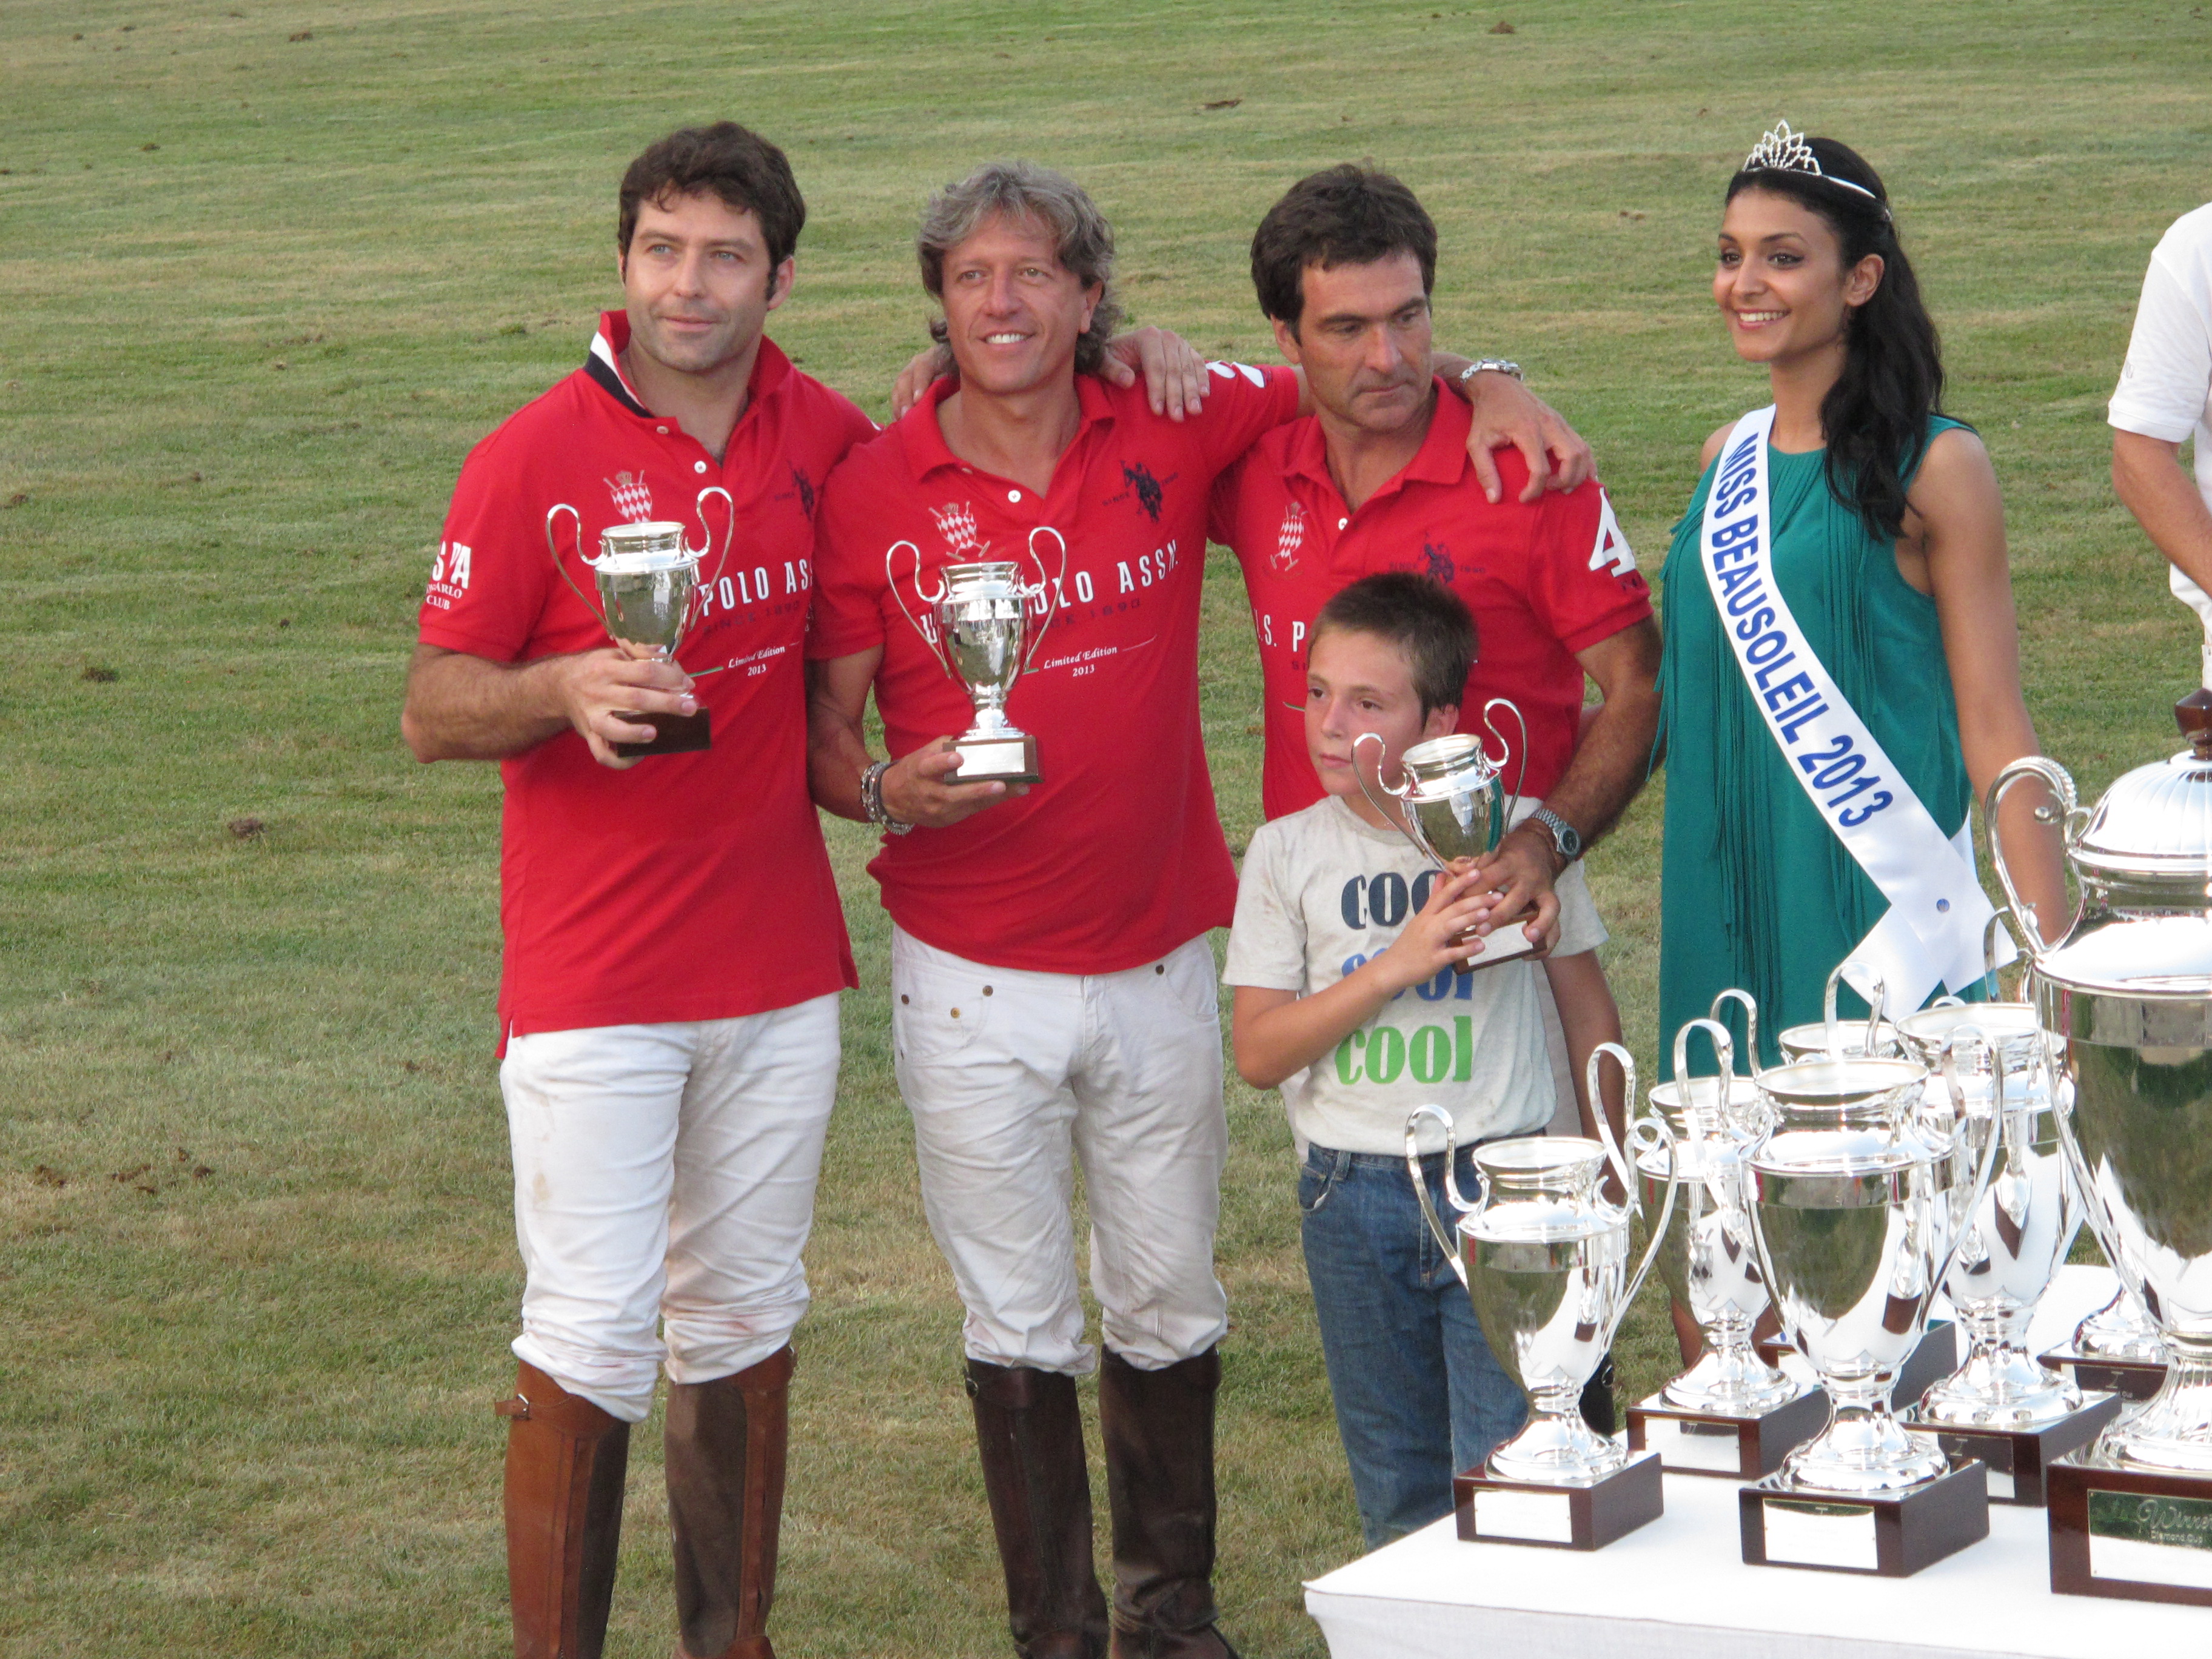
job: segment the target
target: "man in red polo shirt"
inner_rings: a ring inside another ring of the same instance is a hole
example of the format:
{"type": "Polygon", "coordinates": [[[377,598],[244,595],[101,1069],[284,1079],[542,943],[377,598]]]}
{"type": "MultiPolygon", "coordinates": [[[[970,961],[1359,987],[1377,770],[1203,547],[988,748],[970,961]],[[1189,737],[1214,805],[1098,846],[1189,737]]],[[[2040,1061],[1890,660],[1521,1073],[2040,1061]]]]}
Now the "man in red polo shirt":
{"type": "Polygon", "coordinates": [[[811,595],[814,510],[825,475],[874,426],[848,401],[794,369],[762,328],[788,295],[805,207],[783,153],[737,125],[674,132],[641,155],[622,182],[617,250],[626,308],[605,314],[584,366],[485,438],[463,467],[424,603],[402,726],[418,758],[500,760],[503,775],[501,1079],[513,1144],[518,1233],[526,1271],[507,1460],[506,1516],[516,1652],[522,1659],[599,1654],[612,1589],[629,1425],[647,1417],[663,1360],[672,1381],[665,1443],[683,1656],[765,1659],[784,1472],[791,1335],[809,1300],[801,1261],[839,1060],[838,994],[855,973],[806,777],[802,645],[811,595]],[[610,526],[673,520],[709,546],[683,668],[626,655],[548,556],[549,518],[574,578],[610,526]],[[636,758],[615,748],[653,737],[653,717],[708,712],[712,747],[636,758]]]}
{"type": "Polygon", "coordinates": [[[814,790],[823,805],[888,832],[873,871],[892,917],[896,1074],[915,1122],[925,1209],[966,1304],[967,1372],[1017,1647],[1027,1656],[1229,1654],[1214,1625],[1212,1419],[1226,1304],[1211,1261],[1225,1135],[1217,997],[1206,932],[1231,917],[1236,880],[1216,813],[1201,742],[1196,659],[1208,489],[1242,452],[1303,407],[1295,372],[1214,364],[1203,410],[1178,422],[1092,374],[1113,323],[1110,233],[1087,195],[1060,175],[1022,163],[988,166],[932,201],[919,240],[925,283],[945,311],[937,329],[957,367],[886,434],[854,451],[824,489],[811,659],[814,790]],[[988,558],[1019,561],[1048,592],[1028,613],[1042,636],[1007,712],[1039,744],[1037,783],[952,782],[951,738],[974,711],[915,626],[941,566],[988,558]],[[1071,1150],[1083,1160],[1105,1349],[1099,1384],[1116,1581],[1110,1618],[1091,1566],[1091,1518],[1074,1377],[1091,1370],[1069,1206],[1071,1150]],[[893,761],[872,759],[860,724],[872,688],[893,761]]]}
{"type": "Polygon", "coordinates": [[[1618,817],[1642,786],[1656,730],[1658,638],[1648,589],[1601,487],[1593,478],[1569,490],[1537,495],[1522,489],[1520,459],[1500,453],[1508,488],[1494,501],[1467,462],[1465,405],[1437,394],[1444,383],[1430,337],[1435,228],[1410,191],[1393,177],[1345,164],[1304,179],[1273,208],[1253,240],[1254,282],[1285,356],[1305,370],[1316,413],[1271,433],[1217,489],[1210,529],[1239,556],[1262,655],[1265,714],[1264,813],[1273,820],[1322,799],[1304,738],[1307,630],[1323,602],[1354,579],[1382,570],[1410,570],[1431,575],[1461,595],[1476,619],[1479,657],[1462,704],[1461,730],[1480,732],[1485,702],[1506,696],[1528,722],[1526,750],[1510,716],[1500,714],[1506,782],[1542,805],[1519,823],[1486,865],[1502,896],[1483,932],[1533,909],[1547,927],[1557,908],[1551,885],[1618,817]],[[1604,701],[1584,723],[1584,677],[1597,684],[1604,701]]]}

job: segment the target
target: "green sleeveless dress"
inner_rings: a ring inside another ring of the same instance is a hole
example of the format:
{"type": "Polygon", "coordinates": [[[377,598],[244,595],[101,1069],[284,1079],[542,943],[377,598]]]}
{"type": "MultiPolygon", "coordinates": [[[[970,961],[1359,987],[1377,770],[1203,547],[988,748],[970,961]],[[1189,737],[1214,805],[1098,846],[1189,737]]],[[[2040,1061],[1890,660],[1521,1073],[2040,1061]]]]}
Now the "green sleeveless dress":
{"type": "MultiPolygon", "coordinates": [[[[1887,909],[1887,902],[1819,816],[1794,778],[1741,678],[1700,565],[1700,531],[1717,457],[1675,528],[1664,569],[1661,733],[1667,777],[1662,861],[1660,993],[1661,1073],[1671,1075],[1674,1035],[1685,1022],[1705,1015],[1716,994],[1732,986],[1749,991],[1759,1004],[1762,1060],[1778,1061],[1775,1030],[1820,1018],[1826,978],[1887,909]]],[[[1772,571],[1777,584],[1819,659],[1946,836],[1957,833],[1972,801],[1936,605],[1898,574],[1893,543],[1870,536],[1857,514],[1827,488],[1822,450],[1793,455],[1769,448],[1772,571]]],[[[1863,1018],[1867,1006],[1845,986],[1838,1006],[1863,1018]]],[[[1692,1040],[1692,1070],[1711,1071],[1710,1049],[1692,1040]]],[[[1927,439],[1961,422],[1931,416],[1927,439]]]]}

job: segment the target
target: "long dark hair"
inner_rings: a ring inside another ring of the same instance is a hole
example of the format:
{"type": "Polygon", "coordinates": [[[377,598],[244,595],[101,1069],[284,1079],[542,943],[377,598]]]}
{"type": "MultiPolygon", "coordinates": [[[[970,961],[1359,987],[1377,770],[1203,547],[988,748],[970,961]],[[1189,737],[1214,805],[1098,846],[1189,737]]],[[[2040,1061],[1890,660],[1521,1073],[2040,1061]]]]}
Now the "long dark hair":
{"type": "Polygon", "coordinates": [[[1820,404],[1827,483],[1837,499],[1853,507],[1872,535],[1893,541],[1902,532],[1906,507],[1906,480],[1925,445],[1928,418],[1939,410],[1944,380],[1936,330],[1923,304],[1913,270],[1898,240],[1882,182],[1872,167],[1853,149],[1832,138],[1811,137],[1804,141],[1826,176],[1774,167],[1747,167],[1732,176],[1726,199],[1753,188],[1789,198],[1818,215],[1838,235],[1845,271],[1871,253],[1881,257],[1885,269],[1873,296],[1849,314],[1844,370],[1820,404]]]}

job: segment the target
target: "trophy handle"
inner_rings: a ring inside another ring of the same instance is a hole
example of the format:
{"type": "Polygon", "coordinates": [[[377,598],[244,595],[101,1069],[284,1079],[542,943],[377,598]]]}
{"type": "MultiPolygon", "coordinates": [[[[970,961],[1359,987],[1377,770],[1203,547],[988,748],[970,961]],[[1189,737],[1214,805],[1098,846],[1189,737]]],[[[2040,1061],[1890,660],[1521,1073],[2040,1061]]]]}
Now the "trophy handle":
{"type": "Polygon", "coordinates": [[[1597,1093],[1598,1059],[1608,1052],[1622,1067],[1626,1081],[1624,1109],[1634,1125],[1630,1144],[1648,1140],[1653,1146],[1664,1145],[1667,1155],[1664,1194],[1659,1217],[1648,1222],[1647,1246],[1632,1279],[1628,1281],[1599,1340],[1601,1350],[1610,1348],[1620,1327],[1665,1243],[1678,1194],[1679,1151],[1677,1139],[1661,1116],[1652,1112],[1641,1120],[1634,1120],[1636,1076],[1632,1058],[1621,1046],[1606,1042],[1593,1050],[1587,1070],[1586,1085],[1593,1103],[1593,1113],[1609,1158],[1622,1177],[1632,1213],[1640,1208],[1639,1194],[1613,1135],[1597,1093]]]}
{"type": "Polygon", "coordinates": [[[1638,1079],[1633,1056],[1621,1045],[1607,1041],[1595,1046],[1585,1066],[1585,1090],[1593,1119],[1607,1158],[1622,1185],[1627,1206],[1632,1211],[1639,1207],[1632,1172],[1614,1136],[1604,1108],[1599,1085],[1601,1059],[1610,1055],[1624,1073],[1624,1121],[1633,1121],[1638,1079]]]}
{"type": "Polygon", "coordinates": [[[1528,755],[1528,737],[1525,719],[1516,705],[1502,696],[1490,698],[1483,707],[1484,728],[1500,743],[1501,754],[1496,764],[1501,771],[1505,757],[1513,751],[1492,720],[1492,710],[1501,706],[1513,714],[1521,738],[1519,747],[1520,764],[1517,769],[1516,785],[1504,814],[1504,823],[1510,825],[1517,813],[1523,799],[1528,755]]]}
{"type": "Polygon", "coordinates": [[[1879,974],[1873,974],[1872,977],[1874,994],[1869,1000],[1869,1012],[1863,1038],[1863,1051],[1869,1059],[1876,1056],[1879,1052],[1877,1044],[1880,1027],[1886,1014],[1887,1002],[1886,983],[1879,974]]]}
{"type": "MultiPolygon", "coordinates": [[[[2023,902],[2009,873],[1997,827],[1999,806],[2012,785],[2028,776],[2039,777],[2058,799],[2066,853],[2072,854],[2086,818],[2071,777],[2057,763],[2040,755],[2020,757],[2000,770],[1985,797],[1984,815],[1993,864],[2014,921],[2032,963],[2040,962],[2046,948],[2033,907],[2023,902]]],[[[2036,816],[2039,822],[2052,822],[2051,807],[2038,807],[2036,816]]]]}
{"type": "Polygon", "coordinates": [[[573,539],[577,557],[588,567],[595,562],[582,550],[580,514],[568,503],[557,503],[546,513],[545,534],[550,554],[556,573],[604,629],[607,626],[603,611],[568,574],[556,535],[556,525],[560,515],[566,514],[574,524],[573,539]]]}
{"type": "Polygon", "coordinates": [[[1700,1114],[1693,1102],[1687,1067],[1687,1043],[1692,1031],[1704,1030],[1713,1046],[1719,1068],[1717,1127],[1723,1132],[1732,1132],[1729,1116],[1733,1096],[1733,1039],[1724,1024],[1711,1018],[1686,1021],[1676,1032],[1674,1047],[1674,1079],[1681,1093],[1685,1114],[1695,1130],[1700,1114]]]}
{"type": "MultiPolygon", "coordinates": [[[[1387,819],[1395,818],[1402,823],[1411,823],[1413,820],[1401,811],[1394,814],[1393,808],[1376,798],[1374,789],[1370,787],[1364,771],[1359,767],[1358,759],[1362,744],[1373,740],[1378,746],[1378,750],[1387,746],[1386,740],[1375,732],[1358,733],[1352,744],[1355,776],[1370,804],[1387,819]]],[[[1401,807],[1412,786],[1407,783],[1394,789],[1382,777],[1379,752],[1375,782],[1392,801],[1398,803],[1401,807]]],[[[1417,848],[1434,860],[1436,855],[1411,830],[1407,830],[1408,837],[1413,840],[1417,848]]],[[[1443,860],[1436,860],[1441,867],[1443,860]]]]}
{"type": "MultiPolygon", "coordinates": [[[[1997,944],[2001,933],[2014,948],[2014,961],[2026,954],[2014,934],[2011,921],[2006,911],[2000,909],[1993,912],[1985,927],[1984,939],[1984,979],[1989,982],[1991,1001],[2006,1001],[1999,970],[2004,964],[1998,960],[1997,944]]],[[[2026,1001],[2024,984],[2020,1000],[2026,1001]]]]}
{"type": "Polygon", "coordinates": [[[1968,1121],[1964,1094],[1957,1081],[1957,1050],[1963,1042],[1970,1040],[1989,1051],[1995,1089],[1993,1121],[1972,1192],[1962,1207],[1954,1211],[1948,1243],[1930,1279],[1931,1288],[1942,1285],[1968,1230],[1962,1223],[1977,1213],[1993,1178],[1999,1154],[2007,1139],[2004,1130],[2006,1082],[2002,1046],[1990,1041],[1979,1028],[1964,1023],[1954,1028],[1944,1048],[1943,1073],[1959,1127],[1955,1133],[1964,1133],[1968,1121]]]}
{"type": "Polygon", "coordinates": [[[1451,1115],[1432,1104],[1415,1108],[1408,1116],[1406,1130],[1406,1154],[1409,1175],[1422,1214],[1445,1260],[1449,1262],[1464,1287],[1468,1282],[1467,1272],[1455,1245],[1447,1233],[1426,1188],[1421,1168],[1419,1127],[1424,1116],[1432,1117],[1442,1124],[1445,1138],[1445,1181],[1449,1199],[1457,1211],[1463,1212],[1474,1207],[1464,1201],[1455,1184],[1456,1151],[1455,1129],[1451,1115]]]}
{"type": "Polygon", "coordinates": [[[925,594],[921,586],[922,554],[916,543],[903,539],[894,543],[885,550],[884,567],[887,586],[897,607],[951,678],[958,679],[943,643],[907,609],[898,587],[898,579],[892,564],[898,550],[904,547],[912,553],[914,563],[913,583],[919,602],[930,606],[944,599],[947,588],[940,578],[937,595],[925,594]]]}
{"type": "Polygon", "coordinates": [[[720,486],[710,485],[700,491],[695,503],[695,512],[704,538],[702,545],[696,550],[685,544],[684,551],[694,558],[703,562],[708,553],[713,550],[714,537],[704,509],[709,496],[719,496],[725,507],[726,522],[720,555],[712,572],[704,578],[702,586],[711,586],[722,574],[733,547],[735,524],[735,509],[733,499],[728,491],[720,486]]]}
{"type": "MultiPolygon", "coordinates": [[[[1826,1048],[1830,1058],[1841,1058],[1838,1036],[1838,991],[1848,957],[1830,971],[1823,988],[1823,1021],[1826,1031],[1826,1048]]],[[[1886,1006],[1886,983],[1878,973],[1870,974],[1875,995],[1869,1000],[1869,1013],[1864,1037],[1864,1054],[1870,1058],[1876,1054],[1875,1039],[1886,1006]]]]}
{"type": "Polygon", "coordinates": [[[1722,1012],[1724,1006],[1734,1003],[1742,1007],[1746,1022],[1746,1056],[1753,1076],[1755,1079],[1764,1070],[1759,1056],[1757,1002],[1751,994],[1740,988],[1729,988],[1717,994],[1710,1007],[1708,1018],[1726,1028],[1722,1012]]]}
{"type": "Polygon", "coordinates": [[[1040,526],[1030,531],[1028,541],[1028,553],[1040,576],[1036,592],[1046,603],[1045,613],[1024,657],[1023,672],[1030,670],[1045,634],[1056,617],[1063,599],[1067,554],[1065,538],[1051,526],[1040,526]],[[1060,551],[1058,576],[1048,575],[1036,546],[1038,536],[1050,536],[1060,551]]]}

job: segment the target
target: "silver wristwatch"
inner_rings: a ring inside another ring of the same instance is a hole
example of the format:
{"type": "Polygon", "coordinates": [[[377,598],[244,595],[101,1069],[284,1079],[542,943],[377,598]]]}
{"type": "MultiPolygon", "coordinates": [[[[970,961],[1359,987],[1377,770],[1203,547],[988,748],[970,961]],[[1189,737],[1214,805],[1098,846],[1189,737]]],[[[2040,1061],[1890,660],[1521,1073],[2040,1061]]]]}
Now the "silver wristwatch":
{"type": "Polygon", "coordinates": [[[882,778],[892,763],[890,760],[878,760],[869,765],[862,774],[860,793],[863,809],[870,823],[890,834],[903,835],[911,831],[915,825],[892,818],[884,803],[882,794],[882,778]]]}
{"type": "Polygon", "coordinates": [[[1493,358],[1482,358],[1473,362],[1462,371],[1458,378],[1463,386],[1476,374],[1486,372],[1495,372],[1505,374],[1517,380],[1524,380],[1522,367],[1512,361],[1493,358]]]}
{"type": "Polygon", "coordinates": [[[1529,821],[1539,824],[1548,833],[1553,849],[1563,860],[1563,867],[1574,862],[1583,852],[1583,840],[1578,831],[1565,819],[1546,807],[1540,806],[1529,814],[1529,821]]]}

